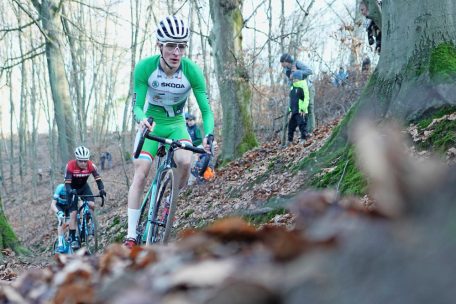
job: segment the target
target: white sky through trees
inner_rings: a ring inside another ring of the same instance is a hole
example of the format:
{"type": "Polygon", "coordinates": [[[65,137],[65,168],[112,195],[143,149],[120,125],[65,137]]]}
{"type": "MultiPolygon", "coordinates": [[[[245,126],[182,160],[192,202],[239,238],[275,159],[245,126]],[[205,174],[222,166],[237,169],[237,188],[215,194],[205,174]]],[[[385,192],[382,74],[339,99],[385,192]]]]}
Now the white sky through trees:
{"type": "MultiPolygon", "coordinates": [[[[316,0],[305,22],[308,29],[303,34],[302,44],[298,58],[314,69],[317,75],[320,71],[335,72],[341,64],[346,66],[349,54],[348,49],[340,44],[340,39],[344,34],[339,30],[344,23],[351,23],[355,8],[355,0],[316,0]]],[[[108,9],[115,15],[107,27],[107,36],[106,43],[124,49],[120,56],[113,59],[121,62],[121,72],[113,99],[119,100],[119,109],[117,117],[110,128],[116,130],[115,124],[122,121],[123,99],[127,95],[130,66],[130,56],[129,52],[130,40],[130,0],[110,1],[93,0],[86,2],[101,8],[108,9]]],[[[269,21],[266,14],[268,1],[252,0],[244,0],[243,17],[248,20],[243,31],[243,46],[246,51],[247,57],[246,64],[252,64],[254,55],[257,61],[267,65],[267,46],[259,50],[253,50],[255,45],[258,49],[266,44],[269,21]]],[[[6,137],[10,129],[10,118],[9,89],[6,85],[5,72],[0,77],[1,118],[1,126],[6,137]]],[[[13,68],[13,97],[16,111],[13,123],[17,126],[20,100],[20,64],[13,68]]],[[[300,6],[306,9],[311,0],[285,0],[285,18],[293,18],[302,13],[300,6]]],[[[281,9],[279,0],[273,0],[273,34],[277,37],[280,32],[279,24],[281,9]]],[[[20,56],[17,47],[17,33],[12,36],[12,51],[0,50],[0,62],[4,66],[7,56],[14,57],[20,56]]],[[[202,12],[203,35],[208,35],[207,24],[211,22],[208,11],[209,6],[207,1],[199,1],[202,12]]],[[[202,57],[199,37],[194,33],[192,38],[194,55],[193,59],[201,65],[202,57]]],[[[280,47],[276,40],[273,44],[275,75],[280,78],[281,67],[279,63],[280,47]]],[[[150,40],[145,45],[142,58],[157,53],[155,46],[155,36],[150,34],[150,40]]],[[[0,27],[7,28],[18,27],[17,19],[11,13],[7,18],[4,14],[3,21],[0,27]]],[[[178,14],[186,19],[189,11],[188,1],[175,1],[175,8],[182,7],[178,14]]],[[[161,7],[154,8],[154,14],[159,19],[168,14],[164,9],[167,1],[162,1],[161,7]]],[[[103,14],[100,10],[94,10],[94,20],[100,19],[100,34],[104,35],[103,14]]],[[[47,132],[47,124],[41,112],[39,125],[44,129],[39,132],[47,132]]],[[[20,24],[28,23],[28,17],[24,13],[20,24]]],[[[31,45],[23,35],[24,45],[31,45]]],[[[152,29],[142,29],[152,31],[155,27],[155,23],[151,22],[152,29]]],[[[105,64],[114,64],[110,58],[105,64]]],[[[3,43],[0,48],[5,48],[7,44],[3,43]]],[[[3,8],[7,9],[8,4],[3,4],[3,8]]],[[[69,59],[69,55],[65,55],[65,59],[69,59]]],[[[69,60],[66,65],[71,66],[69,60]]],[[[287,27],[286,31],[292,30],[287,27]]],[[[193,22],[198,23],[194,18],[193,22]]]]}

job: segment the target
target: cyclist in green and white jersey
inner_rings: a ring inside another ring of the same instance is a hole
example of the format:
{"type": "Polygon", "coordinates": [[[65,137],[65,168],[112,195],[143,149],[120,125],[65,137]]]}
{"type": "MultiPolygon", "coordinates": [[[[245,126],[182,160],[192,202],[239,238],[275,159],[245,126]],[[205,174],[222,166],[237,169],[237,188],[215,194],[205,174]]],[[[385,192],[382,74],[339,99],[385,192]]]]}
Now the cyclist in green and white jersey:
{"type": "MultiPolygon", "coordinates": [[[[205,135],[203,146],[209,151],[207,141],[208,137],[213,136],[214,122],[213,113],[208,102],[205,80],[202,71],[197,65],[184,55],[188,46],[189,30],[184,21],[176,16],[168,16],[159,22],[156,32],[157,44],[160,50],[160,54],[143,59],[136,66],[134,72],[133,114],[139,128],[136,140],[135,147],[138,142],[141,130],[145,127],[149,128],[154,135],[178,140],[191,142],[184,118],[184,106],[192,89],[202,115],[205,135]],[[153,117],[154,121],[151,126],[147,120],[148,117],[153,117]]],[[[136,229],[140,214],[140,200],[143,193],[147,177],[158,148],[158,142],[146,139],[139,157],[134,162],[134,178],[128,194],[128,231],[124,245],[130,248],[135,245],[136,229]]],[[[175,172],[175,180],[179,189],[185,188],[189,177],[192,155],[192,151],[178,150],[175,154],[175,161],[177,165],[175,172]]]]}

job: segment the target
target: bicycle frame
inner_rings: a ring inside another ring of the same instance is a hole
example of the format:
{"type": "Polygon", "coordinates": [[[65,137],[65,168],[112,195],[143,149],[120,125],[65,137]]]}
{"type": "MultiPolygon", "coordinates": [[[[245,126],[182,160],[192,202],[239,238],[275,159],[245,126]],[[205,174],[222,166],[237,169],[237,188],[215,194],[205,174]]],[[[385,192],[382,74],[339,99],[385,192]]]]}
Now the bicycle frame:
{"type": "MultiPolygon", "coordinates": [[[[174,161],[174,152],[178,149],[182,149],[189,150],[196,153],[207,153],[204,149],[195,147],[189,143],[185,143],[165,138],[158,137],[150,134],[148,130],[144,130],[135,153],[135,159],[139,156],[145,138],[157,141],[160,143],[157,153],[156,163],[155,165],[156,169],[155,176],[140,206],[140,220],[137,227],[137,242],[147,244],[155,243],[159,240],[154,238],[158,232],[154,229],[159,229],[159,227],[165,227],[161,241],[165,243],[171,224],[175,200],[174,181],[171,181],[171,194],[170,209],[171,211],[164,221],[157,220],[160,203],[162,197],[157,197],[164,194],[159,192],[161,185],[160,183],[163,177],[168,176],[168,171],[177,167],[174,161]],[[141,227],[142,222],[141,219],[145,211],[148,201],[149,203],[149,209],[147,215],[146,227],[141,227]],[[168,146],[168,151],[165,152],[165,145],[168,146]],[[145,229],[140,232],[141,228],[145,229]]],[[[172,171],[169,174],[174,179],[172,171]]]]}
{"type": "MultiPolygon", "coordinates": [[[[141,242],[149,245],[158,241],[155,239],[148,239],[147,237],[150,225],[155,225],[163,227],[167,226],[166,225],[166,220],[165,222],[157,220],[158,212],[160,207],[157,203],[158,196],[158,191],[160,188],[160,177],[167,171],[177,167],[174,161],[174,153],[179,147],[175,144],[171,143],[169,147],[167,152],[164,152],[165,146],[162,142],[159,146],[155,166],[156,170],[154,178],[148,191],[142,202],[140,209],[142,214],[143,213],[148,201],[150,202],[148,211],[147,216],[147,223],[145,228],[142,232],[140,236],[141,242]]],[[[174,200],[174,189],[173,191],[171,205],[174,200]]]]}
{"type": "Polygon", "coordinates": [[[84,241],[86,245],[87,250],[92,254],[96,252],[98,248],[97,229],[97,225],[96,218],[90,208],[87,198],[91,198],[100,197],[102,200],[101,206],[104,206],[104,197],[100,195],[74,195],[73,200],[76,197],[78,202],[81,198],[82,204],[77,209],[76,217],[77,231],[80,241],[84,241]],[[88,239],[87,239],[90,235],[93,238],[94,248],[88,248],[90,247],[88,239]],[[93,229],[93,231],[89,231],[89,229],[93,229]],[[90,219],[90,222],[87,220],[90,219]],[[90,228],[88,227],[90,224],[90,228]]]}

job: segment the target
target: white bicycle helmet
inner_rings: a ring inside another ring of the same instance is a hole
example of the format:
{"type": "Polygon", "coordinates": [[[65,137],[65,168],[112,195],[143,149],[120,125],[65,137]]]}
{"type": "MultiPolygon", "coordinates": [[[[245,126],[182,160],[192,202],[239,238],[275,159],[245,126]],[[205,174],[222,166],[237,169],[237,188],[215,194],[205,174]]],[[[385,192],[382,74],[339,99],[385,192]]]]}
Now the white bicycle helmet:
{"type": "Polygon", "coordinates": [[[176,16],[168,16],[160,21],[157,27],[156,34],[157,40],[161,42],[169,42],[184,43],[188,42],[189,36],[189,30],[184,21],[176,16]]]}
{"type": "Polygon", "coordinates": [[[90,150],[83,146],[80,146],[75,149],[74,154],[77,160],[89,160],[90,156],[90,150]]]}

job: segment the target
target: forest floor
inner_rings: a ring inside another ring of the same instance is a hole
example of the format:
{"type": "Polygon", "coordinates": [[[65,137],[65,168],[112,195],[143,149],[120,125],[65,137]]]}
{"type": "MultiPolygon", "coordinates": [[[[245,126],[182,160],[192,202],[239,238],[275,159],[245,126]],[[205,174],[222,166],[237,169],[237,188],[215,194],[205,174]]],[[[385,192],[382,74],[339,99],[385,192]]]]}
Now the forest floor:
{"type": "MultiPolygon", "coordinates": [[[[261,214],[273,209],[277,206],[264,206],[271,197],[289,197],[305,188],[305,179],[302,173],[294,174],[286,170],[299,162],[310,153],[320,148],[331,133],[338,119],[317,129],[307,143],[281,147],[277,140],[265,144],[247,153],[241,158],[216,171],[215,180],[202,184],[193,184],[179,196],[175,227],[177,231],[192,227],[203,227],[214,220],[228,216],[255,213],[261,214]]],[[[10,193],[4,197],[5,210],[9,221],[23,245],[31,251],[29,256],[16,256],[12,251],[5,251],[3,255],[9,259],[8,265],[0,270],[0,280],[8,280],[14,278],[20,273],[29,268],[42,268],[53,262],[52,246],[56,235],[56,226],[55,217],[49,208],[52,194],[50,176],[44,176],[35,191],[29,187],[10,193]]],[[[105,248],[109,244],[122,241],[126,234],[127,223],[126,212],[128,188],[126,178],[131,182],[133,174],[132,162],[127,162],[124,167],[118,156],[114,158],[112,168],[100,172],[108,195],[104,208],[98,207],[96,212],[99,225],[101,248],[105,248]]],[[[290,222],[291,217],[289,213],[284,213],[273,219],[277,222],[290,222]]],[[[93,178],[89,178],[92,190],[96,193],[96,185],[93,178]]],[[[111,146],[111,151],[115,151],[115,146],[111,146]]]]}
{"type": "MultiPolygon", "coordinates": [[[[90,291],[86,295],[92,302],[94,296],[102,303],[125,303],[131,300],[124,297],[114,301],[117,289],[128,288],[142,290],[135,294],[138,303],[154,301],[166,303],[223,303],[222,298],[229,298],[240,292],[248,295],[244,303],[261,303],[260,297],[267,300],[290,297],[288,303],[302,303],[302,294],[293,288],[298,280],[327,283],[321,273],[310,266],[296,267],[297,260],[304,265],[304,259],[316,258],[312,252],[319,252],[331,256],[338,252],[337,257],[347,258],[347,268],[354,256],[345,255],[355,247],[361,249],[373,242],[371,236],[373,232],[390,236],[383,222],[388,216],[379,211],[366,218],[366,205],[372,206],[370,199],[352,197],[340,198],[333,190],[315,191],[308,190],[306,172],[292,170],[293,166],[323,145],[338,122],[338,119],[317,129],[311,139],[304,144],[297,144],[282,148],[277,141],[265,143],[217,171],[215,179],[205,184],[192,185],[180,195],[176,217],[176,231],[180,232],[178,240],[167,246],[154,248],[139,248],[130,252],[119,245],[126,233],[127,177],[131,182],[133,170],[131,162],[124,165],[115,156],[112,169],[101,171],[109,199],[103,208],[97,208],[101,245],[99,260],[81,256],[69,257],[52,255],[52,246],[56,233],[55,219],[49,208],[52,192],[49,177],[45,175],[34,193],[28,186],[3,198],[8,219],[21,241],[31,252],[29,256],[18,256],[8,250],[3,251],[0,279],[7,286],[22,274],[28,273],[17,285],[15,290],[46,285],[49,291],[38,293],[41,300],[49,297],[49,292],[58,298],[62,286],[70,287],[76,298],[82,296],[79,288],[90,291]],[[91,284],[85,285],[74,278],[75,266],[79,274],[91,276],[91,284]],[[128,273],[145,269],[133,279],[128,273]],[[99,286],[103,280],[102,292],[95,292],[94,286],[99,286]],[[31,269],[49,269],[38,274],[31,269]],[[347,233],[353,236],[353,241],[346,240],[347,233]],[[66,274],[64,278],[57,278],[58,272],[66,274]],[[286,285],[286,295],[279,288],[286,285]],[[162,279],[153,281],[159,272],[162,279]],[[307,257],[296,259],[307,251],[307,257]],[[341,234],[345,243],[340,247],[341,234]],[[342,209],[332,209],[333,204],[342,209]],[[127,269],[127,274],[119,274],[127,269]],[[255,271],[259,275],[253,279],[255,271]],[[162,266],[149,267],[153,264],[162,266]]],[[[405,133],[416,143],[428,139],[432,134],[432,122],[426,131],[412,125],[405,133]]],[[[424,160],[432,156],[430,151],[411,148],[407,153],[424,160]]],[[[446,163],[455,164],[456,148],[454,144],[445,150],[446,163]]],[[[386,241],[386,236],[373,246],[380,249],[386,241]]],[[[5,289],[8,297],[12,297],[13,289],[5,289]]],[[[448,120],[455,121],[454,113],[448,120]]],[[[310,302],[315,302],[317,298],[309,298],[310,302]]],[[[325,168],[328,173],[333,168],[325,168]]]]}

